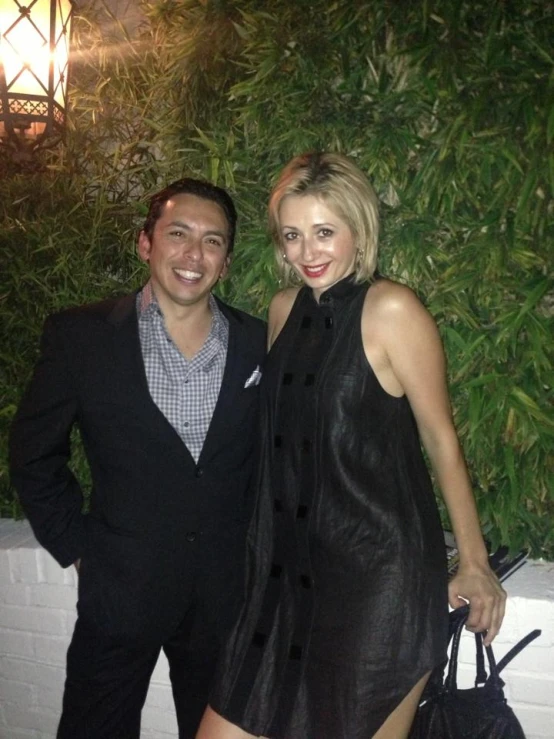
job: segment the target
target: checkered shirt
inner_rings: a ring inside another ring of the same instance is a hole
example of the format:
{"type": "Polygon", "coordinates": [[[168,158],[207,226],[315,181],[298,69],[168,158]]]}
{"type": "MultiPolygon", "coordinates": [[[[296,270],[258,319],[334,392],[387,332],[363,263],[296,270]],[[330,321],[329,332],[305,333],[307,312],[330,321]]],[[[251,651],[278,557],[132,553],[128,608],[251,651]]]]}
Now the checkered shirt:
{"type": "Polygon", "coordinates": [[[210,332],[201,350],[189,361],[185,358],[174,343],[166,330],[164,318],[149,281],[137,295],[137,309],[140,343],[150,395],[155,403],[185,444],[197,463],[208,431],[221,387],[226,359],[229,331],[228,321],[221,312],[214,298],[210,294],[210,306],[213,318],[210,332]]]}

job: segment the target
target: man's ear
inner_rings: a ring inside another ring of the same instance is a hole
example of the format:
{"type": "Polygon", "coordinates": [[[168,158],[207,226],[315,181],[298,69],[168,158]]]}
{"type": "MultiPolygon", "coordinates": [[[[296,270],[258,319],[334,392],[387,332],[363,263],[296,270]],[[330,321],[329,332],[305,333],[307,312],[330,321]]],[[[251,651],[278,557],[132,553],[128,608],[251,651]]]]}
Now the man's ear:
{"type": "Polygon", "coordinates": [[[224,264],[220,273],[219,280],[221,280],[225,278],[228,273],[229,269],[232,259],[232,254],[228,254],[225,259],[224,264]]]}
{"type": "Polygon", "coordinates": [[[139,235],[137,248],[138,254],[141,260],[145,262],[149,261],[152,246],[149,238],[146,234],[144,230],[141,230],[139,235]]]}

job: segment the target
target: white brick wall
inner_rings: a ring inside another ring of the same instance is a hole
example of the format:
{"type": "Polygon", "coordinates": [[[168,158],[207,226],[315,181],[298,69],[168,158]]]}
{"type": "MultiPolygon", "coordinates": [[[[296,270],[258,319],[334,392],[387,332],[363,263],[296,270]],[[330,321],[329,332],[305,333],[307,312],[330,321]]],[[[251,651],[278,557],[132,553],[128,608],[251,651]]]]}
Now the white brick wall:
{"type": "MultiPolygon", "coordinates": [[[[519,654],[502,672],[502,678],[506,682],[505,693],[507,700],[519,719],[528,739],[554,739],[554,563],[528,562],[504,583],[508,596],[507,612],[503,626],[493,645],[496,660],[499,661],[510,648],[531,631],[538,628],[542,630],[542,634],[519,654]]],[[[459,686],[463,688],[472,687],[475,676],[475,644],[473,635],[465,632],[460,645],[459,686]]]]}
{"type": "MultiPolygon", "coordinates": [[[[0,739],[54,739],[60,712],[64,680],[66,651],[75,622],[76,586],[76,574],[73,568],[64,570],[36,542],[27,523],[0,518],[0,739]]],[[[142,722],[142,739],[176,739],[177,729],[166,659],[162,654],[154,672],[142,722]]]]}
{"type": "MultiPolygon", "coordinates": [[[[0,519],[0,739],[54,739],[60,710],[64,678],[65,653],[75,621],[76,575],[72,567],[64,571],[36,542],[27,523],[0,519]]],[[[509,593],[508,610],[503,629],[495,642],[495,654],[498,660],[522,637],[535,628],[542,628],[542,636],[526,649],[503,673],[508,701],[522,723],[528,739],[554,739],[554,564],[528,563],[506,582],[509,593]]],[[[177,730],[166,660],[162,654],[154,672],[142,721],[142,739],[176,739],[177,730]]],[[[467,634],[462,638],[459,683],[461,687],[469,687],[474,676],[474,644],[472,635],[467,634]]]]}

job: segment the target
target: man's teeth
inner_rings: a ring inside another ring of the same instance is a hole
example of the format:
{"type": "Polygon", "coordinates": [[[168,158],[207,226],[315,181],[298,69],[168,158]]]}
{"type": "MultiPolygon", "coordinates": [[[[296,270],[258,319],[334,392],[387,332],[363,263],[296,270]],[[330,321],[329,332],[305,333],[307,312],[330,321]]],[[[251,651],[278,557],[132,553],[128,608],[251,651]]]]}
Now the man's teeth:
{"type": "Polygon", "coordinates": [[[176,269],[174,270],[177,274],[185,279],[192,280],[196,280],[202,278],[202,273],[195,272],[187,270],[181,269],[176,269]]]}

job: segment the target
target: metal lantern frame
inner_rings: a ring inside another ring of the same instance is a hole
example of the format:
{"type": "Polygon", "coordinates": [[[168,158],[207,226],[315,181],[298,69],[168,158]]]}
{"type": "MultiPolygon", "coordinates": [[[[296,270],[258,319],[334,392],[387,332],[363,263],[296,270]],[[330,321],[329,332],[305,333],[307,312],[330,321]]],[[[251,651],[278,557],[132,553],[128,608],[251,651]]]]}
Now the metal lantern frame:
{"type": "Polygon", "coordinates": [[[71,21],[74,8],[74,0],[31,0],[26,4],[17,0],[0,0],[0,142],[10,144],[18,149],[33,148],[60,137],[64,130],[67,102],[67,85],[71,21]]]}

